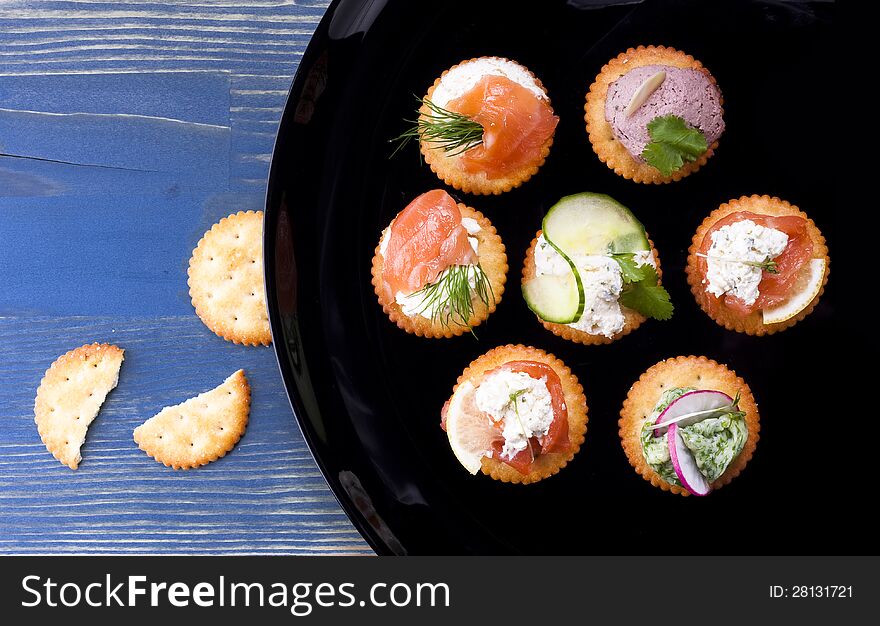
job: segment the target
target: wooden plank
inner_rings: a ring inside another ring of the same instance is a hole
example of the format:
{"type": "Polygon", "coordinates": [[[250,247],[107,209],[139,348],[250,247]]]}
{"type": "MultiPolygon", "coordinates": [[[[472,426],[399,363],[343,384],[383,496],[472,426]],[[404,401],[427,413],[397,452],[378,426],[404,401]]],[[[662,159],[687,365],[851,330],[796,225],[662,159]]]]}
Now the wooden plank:
{"type": "Polygon", "coordinates": [[[116,317],[0,318],[2,427],[0,438],[0,553],[45,552],[138,552],[362,553],[369,550],[345,517],[314,464],[289,409],[271,349],[238,347],[213,336],[194,315],[156,318],[116,317]],[[194,471],[175,471],[160,465],[139,450],[131,437],[134,428],[164,406],[176,403],[218,384],[237,367],[244,367],[252,387],[253,403],[248,431],[233,451],[220,460],[194,471]],[[58,354],[89,341],[109,341],[127,349],[118,387],[110,394],[83,447],[83,462],[75,472],[61,465],[45,450],[33,422],[33,396],[45,369],[58,354]]]}
{"type": "Polygon", "coordinates": [[[0,160],[0,358],[0,553],[131,554],[371,554],[325,484],[292,417],[271,349],[237,347],[212,335],[193,314],[186,288],[186,265],[193,246],[214,221],[236,210],[261,209],[275,132],[295,68],[328,3],[289,0],[35,1],[0,3],[0,151],[33,158],[0,160]],[[246,436],[228,456],[198,470],[174,472],[150,459],[132,442],[132,429],[159,410],[212,387],[242,366],[254,389],[251,419],[246,436]],[[79,470],[72,472],[53,459],[40,440],[33,422],[33,395],[46,368],[62,352],[90,341],[110,341],[127,349],[119,383],[90,429],[79,470]]]}

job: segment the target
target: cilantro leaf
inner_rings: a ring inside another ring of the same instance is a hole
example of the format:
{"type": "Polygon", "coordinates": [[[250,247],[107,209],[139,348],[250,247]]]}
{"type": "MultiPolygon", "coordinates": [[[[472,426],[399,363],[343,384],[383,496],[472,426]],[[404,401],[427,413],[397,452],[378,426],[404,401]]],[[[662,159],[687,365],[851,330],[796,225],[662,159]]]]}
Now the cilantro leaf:
{"type": "Polygon", "coordinates": [[[639,282],[643,280],[648,279],[653,275],[654,280],[652,284],[656,284],[657,275],[652,266],[646,264],[640,266],[636,264],[632,253],[613,253],[609,255],[619,264],[623,279],[626,284],[639,282]]]}
{"type": "Polygon", "coordinates": [[[667,115],[654,118],[648,123],[647,128],[652,141],[645,148],[641,155],[646,162],[660,171],[664,176],[668,176],[683,166],[686,161],[694,161],[709,148],[705,137],[699,129],[689,127],[683,118],[673,115],[667,115]]]}
{"type": "Polygon", "coordinates": [[[627,285],[621,294],[619,301],[622,305],[635,310],[647,317],[651,317],[660,320],[667,320],[671,318],[673,313],[673,307],[668,292],[661,286],[656,284],[649,284],[649,280],[627,285]]]}

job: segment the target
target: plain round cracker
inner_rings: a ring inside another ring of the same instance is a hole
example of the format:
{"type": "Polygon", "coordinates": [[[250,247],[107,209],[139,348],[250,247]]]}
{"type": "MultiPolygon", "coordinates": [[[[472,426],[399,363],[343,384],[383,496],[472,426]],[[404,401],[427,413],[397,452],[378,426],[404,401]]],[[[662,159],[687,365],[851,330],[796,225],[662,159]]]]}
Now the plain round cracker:
{"type": "Polygon", "coordinates": [[[114,345],[93,343],[69,351],[54,361],[46,372],[38,388],[34,404],[35,420],[42,441],[57,460],[75,470],[81,460],[80,450],[85,440],[89,426],[96,417],[109,392],[116,387],[120,368],[124,358],[124,350],[114,345]]]}
{"type": "MultiPolygon", "coordinates": [[[[621,305],[621,310],[624,316],[625,322],[623,329],[611,337],[607,337],[603,335],[594,335],[567,325],[545,321],[536,315],[537,319],[544,327],[555,335],[567,340],[585,345],[600,345],[609,344],[628,334],[639,327],[647,318],[637,311],[621,305]]],[[[526,255],[522,272],[522,285],[535,277],[536,273],[534,254],[538,237],[543,233],[540,229],[531,243],[526,255]]],[[[649,244],[657,267],[658,285],[662,284],[662,273],[659,256],[652,240],[648,238],[649,244]]]]}
{"type": "Polygon", "coordinates": [[[686,266],[687,281],[700,308],[717,323],[727,329],[755,336],[760,336],[782,331],[796,324],[812,312],[824,292],[830,271],[830,260],[824,236],[812,220],[796,206],[779,198],[766,195],[751,195],[728,201],[717,208],[706,218],[698,228],[692,239],[686,266]],[[702,281],[704,277],[699,270],[699,259],[696,255],[709,231],[717,222],[728,215],[740,211],[746,211],[769,216],[796,216],[805,219],[807,232],[813,244],[812,258],[825,260],[825,271],[822,285],[810,304],[792,318],[778,323],[765,325],[763,321],[762,312],[758,310],[744,317],[728,307],[719,299],[715,307],[710,306],[710,295],[702,281]]]}
{"type": "Polygon", "coordinates": [[[480,232],[468,236],[477,238],[479,262],[489,281],[495,299],[488,306],[477,298],[474,301],[474,313],[468,321],[469,327],[452,323],[445,326],[438,320],[433,320],[419,315],[409,316],[404,313],[398,303],[391,298],[383,286],[382,274],[384,261],[381,251],[381,241],[388,229],[383,230],[372,261],[372,283],[382,309],[398,327],[409,333],[428,338],[449,338],[467,333],[487,319],[490,314],[495,311],[502,298],[507,277],[508,266],[505,246],[492,223],[480,212],[461,203],[457,203],[462,217],[476,220],[480,226],[480,232]]]}
{"type": "MultiPolygon", "coordinates": [[[[555,130],[542,146],[539,160],[530,165],[525,165],[504,177],[489,179],[484,172],[468,173],[460,165],[460,154],[450,156],[440,147],[434,146],[428,141],[420,140],[420,149],[425,161],[436,175],[447,184],[466,193],[478,195],[498,195],[520,186],[537,173],[549,154],[555,134],[555,130]]],[[[484,58],[496,58],[513,63],[517,62],[501,57],[481,57],[465,60],[443,72],[429,89],[424,99],[431,100],[434,91],[446,74],[458,66],[484,58]]],[[[544,94],[551,113],[553,112],[549,97],[541,81],[528,69],[517,63],[521,67],[527,71],[544,94]]],[[[420,120],[424,120],[432,111],[423,103],[419,110],[420,120]]]]}
{"type": "MultiPolygon", "coordinates": [[[[615,138],[611,124],[606,120],[605,110],[608,88],[619,78],[633,68],[656,64],[702,71],[716,88],[718,83],[708,70],[695,58],[671,47],[650,45],[630,48],[607,63],[597,76],[586,95],[585,114],[586,129],[594,151],[602,162],[619,175],[638,183],[662,184],[680,180],[701,168],[714,153],[720,143],[716,140],[696,161],[687,162],[669,176],[663,176],[659,170],[634,158],[623,144],[615,138]]],[[[724,103],[722,96],[719,104],[724,103]]]]}
{"type": "Polygon", "coordinates": [[[469,381],[477,387],[484,374],[508,362],[520,360],[536,361],[549,365],[558,375],[562,384],[568,416],[570,448],[569,452],[541,454],[535,459],[532,470],[525,475],[507,464],[494,458],[482,457],[482,472],[494,479],[504,482],[523,484],[534,483],[557,473],[573,459],[584,442],[587,429],[588,415],[587,403],[582,387],[577,378],[563,362],[552,354],[540,349],[529,346],[509,344],[497,347],[480,356],[469,364],[458,378],[453,390],[452,395],[464,381],[469,381]]]}
{"type": "Polygon", "coordinates": [[[198,317],[217,335],[229,341],[247,345],[270,345],[271,338],[263,279],[262,211],[242,211],[219,220],[200,240],[191,257],[188,272],[189,293],[198,317]]]}
{"type": "Polygon", "coordinates": [[[250,387],[243,370],[238,370],[217,387],[177,405],[163,408],[159,413],[136,428],[133,433],[134,440],[142,450],[157,461],[175,469],[191,469],[214,461],[226,455],[242,437],[248,424],[250,404],[250,387]]]}
{"type": "Polygon", "coordinates": [[[662,361],[649,368],[630,389],[621,411],[618,423],[622,446],[631,465],[646,480],[656,487],[684,496],[691,495],[684,487],[668,484],[647,464],[642,450],[640,436],[646,418],[650,416],[664,390],[680,387],[691,387],[720,391],[732,397],[740,393],[739,409],[746,413],[745,419],[748,432],[748,438],[742,450],[718,479],[711,484],[712,489],[717,489],[727,484],[740,474],[751,458],[759,440],[760,422],[757,404],[749,387],[734,371],[704,356],[680,356],[662,361]]]}

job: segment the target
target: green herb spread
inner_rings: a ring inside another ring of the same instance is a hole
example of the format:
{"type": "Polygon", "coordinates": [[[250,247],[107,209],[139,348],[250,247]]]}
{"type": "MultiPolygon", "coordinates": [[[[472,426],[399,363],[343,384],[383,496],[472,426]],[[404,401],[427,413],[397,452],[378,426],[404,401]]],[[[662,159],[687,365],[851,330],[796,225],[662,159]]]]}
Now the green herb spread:
{"type": "MultiPolygon", "coordinates": [[[[699,470],[708,481],[712,482],[722,475],[732,461],[739,455],[748,437],[748,430],[744,419],[745,415],[742,411],[732,411],[716,417],[712,417],[679,429],[683,442],[693,455],[699,470]]],[[[641,435],[642,450],[647,463],[669,484],[680,485],[672,464],[668,447],[667,436],[655,437],[651,428],[661,413],[674,401],[686,393],[696,390],[692,387],[671,389],[663,393],[652,413],[645,421],[641,435]]]]}

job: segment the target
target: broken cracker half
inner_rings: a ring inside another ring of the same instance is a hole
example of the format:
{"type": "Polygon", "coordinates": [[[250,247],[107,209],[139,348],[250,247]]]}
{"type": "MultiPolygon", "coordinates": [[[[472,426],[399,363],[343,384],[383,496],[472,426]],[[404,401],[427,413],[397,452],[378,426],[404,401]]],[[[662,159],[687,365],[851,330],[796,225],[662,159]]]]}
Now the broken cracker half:
{"type": "Polygon", "coordinates": [[[55,360],[46,372],[38,388],[34,407],[36,424],[41,438],[49,451],[63,464],[75,470],[81,460],[80,449],[84,442],[89,426],[96,417],[109,392],[117,385],[120,368],[124,357],[124,350],[114,345],[93,343],[71,350],[55,360]]]}
{"type": "Polygon", "coordinates": [[[270,345],[271,338],[263,279],[262,211],[242,211],[219,220],[200,240],[191,257],[188,270],[189,293],[198,317],[215,333],[228,341],[248,345],[270,345]]]}
{"type": "Polygon", "coordinates": [[[157,461],[175,469],[190,469],[204,465],[222,457],[234,447],[246,430],[250,406],[250,387],[243,370],[238,370],[217,387],[177,405],[165,408],[134,430],[134,439],[141,449],[157,461]]]}

